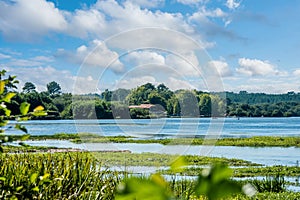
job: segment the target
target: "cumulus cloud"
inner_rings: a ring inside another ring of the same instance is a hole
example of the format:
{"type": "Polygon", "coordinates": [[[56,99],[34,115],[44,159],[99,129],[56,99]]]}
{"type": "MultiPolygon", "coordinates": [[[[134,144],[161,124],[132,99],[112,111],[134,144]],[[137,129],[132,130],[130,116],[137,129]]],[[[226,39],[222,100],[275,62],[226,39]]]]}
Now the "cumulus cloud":
{"type": "Polygon", "coordinates": [[[226,5],[229,9],[235,9],[239,7],[240,6],[240,2],[238,2],[235,0],[227,0],[226,5]]]}
{"type": "Polygon", "coordinates": [[[126,63],[127,61],[130,65],[134,66],[148,64],[159,64],[164,65],[165,63],[165,58],[161,54],[151,51],[135,51],[130,53],[125,57],[126,63]]]}
{"type": "Polygon", "coordinates": [[[45,67],[5,67],[9,74],[18,76],[16,77],[20,82],[17,88],[21,89],[26,82],[33,82],[36,86],[38,91],[47,91],[46,85],[50,82],[55,81],[60,84],[63,92],[72,92],[78,94],[83,94],[92,93],[96,91],[97,85],[98,82],[90,76],[82,77],[84,76],[76,76],[72,75],[70,71],[64,70],[58,70],[50,66],[45,67]],[[76,88],[74,86],[76,82],[76,88]],[[26,76],[23,75],[26,74],[26,76]]]}
{"type": "Polygon", "coordinates": [[[184,55],[184,58],[180,57],[176,55],[172,54],[166,56],[166,65],[172,68],[176,73],[177,74],[183,76],[200,76],[201,72],[201,70],[198,65],[199,65],[198,59],[197,58],[193,52],[189,52],[189,53],[184,55]]]}
{"type": "Polygon", "coordinates": [[[173,77],[169,77],[167,81],[164,84],[170,88],[171,90],[175,91],[181,89],[195,89],[198,88],[194,86],[194,85],[187,81],[178,79],[173,77]]]}
{"type": "Polygon", "coordinates": [[[156,85],[157,83],[157,82],[155,78],[156,77],[150,76],[145,75],[145,76],[132,77],[124,79],[118,80],[115,85],[117,86],[114,88],[120,88],[131,89],[136,87],[147,83],[151,83],[156,85]]]}
{"type": "Polygon", "coordinates": [[[164,2],[164,0],[130,0],[130,2],[133,2],[131,3],[136,4],[140,6],[140,7],[147,8],[154,8],[163,4],[164,2]]]}
{"type": "Polygon", "coordinates": [[[229,67],[228,63],[224,61],[216,60],[212,60],[214,61],[210,61],[209,64],[211,67],[215,67],[219,74],[223,77],[227,77],[232,75],[232,72],[230,68],[229,67]]]}
{"type": "Polygon", "coordinates": [[[94,40],[87,46],[83,45],[77,48],[78,49],[74,52],[69,52],[64,50],[60,50],[58,51],[56,56],[63,58],[76,63],[81,64],[84,66],[89,66],[98,67],[102,69],[108,68],[117,73],[123,72],[124,68],[123,64],[119,61],[119,57],[118,53],[109,49],[106,45],[106,44],[99,40],[94,40]]]}
{"type": "Polygon", "coordinates": [[[260,75],[260,76],[273,75],[277,75],[281,73],[276,69],[274,65],[273,65],[268,61],[264,61],[256,59],[240,58],[238,62],[240,67],[236,69],[238,73],[239,73],[251,76],[255,76],[260,75]]]}
{"type": "Polygon", "coordinates": [[[31,40],[36,39],[36,36],[42,36],[47,33],[53,31],[62,31],[66,28],[67,24],[63,15],[61,11],[55,7],[53,3],[48,1],[42,0],[34,0],[30,1],[24,0],[16,0],[12,1],[0,1],[0,32],[7,38],[17,40],[31,40]]]}
{"type": "Polygon", "coordinates": [[[170,13],[158,11],[151,11],[146,9],[142,9],[137,5],[131,2],[127,1],[121,4],[113,0],[109,1],[99,1],[95,4],[94,8],[104,13],[106,17],[110,19],[109,22],[110,26],[108,32],[109,30],[110,35],[126,30],[134,29],[144,27],[157,27],[168,28],[184,32],[190,32],[193,28],[186,23],[182,14],[178,13],[170,13]]]}
{"type": "Polygon", "coordinates": [[[293,71],[293,75],[298,76],[300,76],[300,69],[297,69],[293,71]]]}
{"type": "Polygon", "coordinates": [[[95,36],[103,35],[103,31],[105,34],[105,30],[107,30],[109,26],[108,25],[105,18],[105,15],[98,10],[93,8],[85,10],[76,10],[74,13],[66,12],[65,11],[65,15],[68,20],[69,23],[66,32],[70,35],[82,38],[86,38],[90,35],[95,36]]]}

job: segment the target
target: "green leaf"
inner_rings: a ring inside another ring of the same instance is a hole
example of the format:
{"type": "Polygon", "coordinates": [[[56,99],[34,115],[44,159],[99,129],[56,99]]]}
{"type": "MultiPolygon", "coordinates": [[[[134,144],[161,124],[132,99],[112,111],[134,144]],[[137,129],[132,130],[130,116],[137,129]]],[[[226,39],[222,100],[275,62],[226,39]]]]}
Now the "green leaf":
{"type": "Polygon", "coordinates": [[[184,170],[184,166],[188,165],[187,164],[185,159],[183,159],[185,158],[181,156],[178,158],[173,162],[172,161],[170,168],[171,166],[171,171],[176,172],[182,172],[184,170]]]}
{"type": "Polygon", "coordinates": [[[26,133],[28,132],[26,128],[24,128],[26,127],[19,124],[16,124],[15,127],[15,129],[20,130],[26,133]]]}
{"type": "Polygon", "coordinates": [[[165,180],[160,174],[156,173],[156,174],[151,175],[151,180],[158,185],[162,186],[160,187],[164,187],[166,188],[168,184],[167,183],[165,180]]]}
{"type": "Polygon", "coordinates": [[[162,185],[158,184],[152,180],[147,178],[143,178],[132,177],[132,178],[127,179],[124,184],[125,184],[116,196],[115,200],[133,200],[137,199],[137,200],[141,199],[146,200],[162,200],[171,199],[171,197],[167,192],[166,188],[161,186],[162,185]]]}
{"type": "Polygon", "coordinates": [[[28,140],[30,136],[30,134],[25,134],[24,136],[23,134],[20,140],[23,141],[28,140]]]}
{"type": "Polygon", "coordinates": [[[37,106],[34,110],[34,112],[41,111],[45,110],[44,109],[44,107],[42,106],[37,106]]]}
{"type": "Polygon", "coordinates": [[[1,80],[0,83],[0,94],[3,94],[5,86],[5,81],[1,80]]]}
{"type": "Polygon", "coordinates": [[[39,187],[37,186],[33,188],[32,187],[32,191],[39,192],[39,187]]]}
{"type": "Polygon", "coordinates": [[[16,188],[17,193],[18,192],[22,189],[23,189],[23,186],[20,186],[16,188]]]}
{"type": "Polygon", "coordinates": [[[11,97],[12,98],[17,94],[15,93],[9,92],[11,93],[7,93],[6,95],[2,100],[8,103],[12,102],[11,101],[11,97]]]}
{"type": "Polygon", "coordinates": [[[7,179],[4,177],[0,177],[0,181],[5,181],[7,179]]]}
{"type": "Polygon", "coordinates": [[[47,112],[43,111],[36,111],[32,113],[32,115],[37,117],[42,116],[47,116],[47,112]]]}
{"type": "Polygon", "coordinates": [[[26,115],[28,113],[30,106],[30,104],[26,102],[23,102],[20,107],[20,111],[22,115],[26,115]]]}
{"type": "Polygon", "coordinates": [[[38,173],[35,173],[31,174],[30,178],[30,182],[31,184],[35,183],[38,177],[38,173]]]}
{"type": "Polygon", "coordinates": [[[10,116],[11,112],[12,111],[6,108],[2,109],[4,110],[6,116],[10,116]]]}

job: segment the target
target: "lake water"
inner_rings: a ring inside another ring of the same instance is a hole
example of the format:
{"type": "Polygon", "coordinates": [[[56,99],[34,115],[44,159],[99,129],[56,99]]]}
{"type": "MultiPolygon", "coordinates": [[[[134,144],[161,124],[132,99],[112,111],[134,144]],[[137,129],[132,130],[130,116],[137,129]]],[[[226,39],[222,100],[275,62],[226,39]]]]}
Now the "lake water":
{"type": "MultiPolygon", "coordinates": [[[[213,137],[217,138],[226,137],[240,137],[263,136],[300,136],[300,118],[220,118],[216,119],[204,118],[197,119],[189,118],[168,118],[164,119],[126,120],[57,120],[29,121],[23,122],[31,135],[51,135],[55,133],[71,133],[84,132],[95,133],[106,136],[115,136],[119,135],[158,139],[168,137],[213,137]]],[[[179,154],[189,154],[242,159],[267,165],[296,165],[297,160],[300,160],[300,148],[291,148],[269,147],[261,148],[247,147],[199,146],[179,145],[175,146],[169,145],[165,146],[158,144],[74,144],[68,141],[46,140],[48,141],[31,141],[27,144],[36,145],[79,148],[90,150],[129,150],[136,153],[146,152],[179,154]]],[[[23,134],[22,132],[7,128],[6,133],[15,134],[23,134]]],[[[14,125],[15,121],[9,124],[14,125]]]]}
{"type": "MultiPolygon", "coordinates": [[[[115,136],[119,135],[132,136],[144,138],[185,137],[239,137],[264,136],[300,136],[300,118],[295,117],[295,118],[222,118],[215,119],[207,118],[174,118],[152,119],[130,120],[132,119],[120,120],[42,120],[22,122],[26,127],[31,135],[51,135],[55,133],[75,133],[82,132],[95,133],[107,136],[115,136]]],[[[7,128],[6,133],[15,134],[22,134],[22,132],[7,128]]],[[[11,121],[10,125],[12,125],[16,122],[11,121]]]]}
{"type": "Polygon", "coordinates": [[[54,146],[64,148],[75,148],[84,149],[90,151],[117,151],[128,150],[134,153],[142,153],[146,152],[155,153],[160,153],[178,155],[199,155],[216,157],[233,158],[247,160],[252,162],[261,164],[269,166],[276,165],[296,166],[297,161],[300,161],[300,148],[291,147],[287,148],[277,147],[247,147],[225,146],[221,146],[183,145],[173,145],[149,144],[123,143],[97,143],[79,144],[75,144],[69,141],[55,140],[47,140],[43,141],[29,141],[25,143],[36,146],[54,146]]]}

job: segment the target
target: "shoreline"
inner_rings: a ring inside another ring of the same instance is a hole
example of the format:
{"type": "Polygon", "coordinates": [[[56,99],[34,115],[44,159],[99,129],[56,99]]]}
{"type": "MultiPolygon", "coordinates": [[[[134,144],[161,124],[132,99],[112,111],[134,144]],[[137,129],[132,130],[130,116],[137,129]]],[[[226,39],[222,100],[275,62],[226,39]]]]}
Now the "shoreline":
{"type": "MultiPolygon", "coordinates": [[[[165,145],[202,145],[204,144],[209,145],[211,144],[217,146],[229,146],[252,147],[291,147],[300,148],[300,137],[284,136],[256,136],[244,138],[228,138],[212,139],[180,137],[181,138],[173,138],[141,139],[136,137],[122,136],[101,136],[96,134],[88,133],[73,133],[75,134],[59,133],[61,134],[47,135],[31,136],[25,141],[41,141],[54,140],[69,141],[76,144],[87,143],[130,143],[147,144],[151,144],[155,143],[165,145]]],[[[22,135],[1,135],[0,138],[1,139],[5,137],[11,137],[15,141],[20,142],[22,135]]]]}

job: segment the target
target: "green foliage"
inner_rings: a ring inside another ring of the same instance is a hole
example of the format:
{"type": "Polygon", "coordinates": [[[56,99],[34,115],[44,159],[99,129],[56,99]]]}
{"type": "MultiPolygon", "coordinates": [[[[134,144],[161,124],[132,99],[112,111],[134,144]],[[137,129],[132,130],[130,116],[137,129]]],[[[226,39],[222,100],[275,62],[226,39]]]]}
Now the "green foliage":
{"type": "Polygon", "coordinates": [[[242,192],[242,188],[239,184],[234,181],[230,180],[230,178],[232,175],[232,170],[227,167],[226,165],[222,164],[216,164],[211,167],[212,168],[206,169],[205,168],[199,176],[195,190],[197,196],[205,195],[209,200],[213,200],[222,198],[233,194],[237,194],[242,192]]]}
{"type": "MultiPolygon", "coordinates": [[[[18,88],[14,85],[19,82],[15,78],[15,76],[9,76],[8,78],[4,78],[6,72],[7,71],[3,70],[0,73],[0,129],[1,127],[0,132],[3,133],[4,131],[3,127],[7,124],[9,119],[16,119],[20,121],[22,120],[26,120],[35,115],[46,115],[42,106],[36,108],[33,112],[29,112],[30,104],[26,102],[21,103],[20,107],[19,108],[19,115],[15,115],[13,116],[11,115],[11,111],[7,106],[7,104],[11,103],[11,100],[16,94],[17,93],[9,91],[18,88]]],[[[7,139],[1,140],[0,145],[0,152],[4,151],[3,150],[2,146],[3,144],[9,142],[13,142],[12,137],[8,137],[7,139]]],[[[14,128],[22,131],[26,133],[27,133],[27,129],[24,126],[17,123],[14,128]]],[[[25,138],[20,138],[23,139],[25,138]]]]}
{"type": "MultiPolygon", "coordinates": [[[[242,193],[242,186],[236,182],[229,179],[231,178],[232,172],[228,167],[222,164],[215,164],[208,170],[203,171],[199,176],[194,188],[195,189],[187,190],[188,196],[185,196],[186,200],[194,196],[193,199],[201,199],[205,197],[209,200],[219,199],[236,194],[242,193]]],[[[163,177],[159,174],[154,174],[148,178],[130,177],[125,179],[125,181],[118,186],[118,193],[116,196],[116,200],[124,200],[147,199],[154,199],[161,200],[176,199],[176,197],[184,197],[185,190],[178,196],[178,190],[174,191],[175,183],[171,183],[171,187],[163,177]]],[[[183,163],[181,159],[179,159],[172,164],[172,169],[176,171],[181,168],[183,163]]]]}
{"type": "MultiPolygon", "coordinates": [[[[29,112],[39,105],[43,106],[49,113],[48,117],[38,116],[39,119],[49,118],[52,119],[71,119],[75,117],[78,119],[91,119],[96,118],[100,119],[121,118],[141,118],[164,117],[167,112],[167,116],[176,117],[219,117],[228,116],[251,117],[283,117],[300,116],[300,99],[299,94],[293,93],[278,95],[270,95],[242,92],[238,94],[226,92],[227,93],[210,93],[193,90],[180,90],[173,92],[163,84],[159,84],[156,88],[153,84],[148,83],[131,90],[128,90],[120,88],[114,91],[106,90],[100,94],[74,95],[67,93],[61,94],[61,89],[58,83],[53,81],[47,85],[48,92],[35,92],[32,85],[33,83],[27,82],[27,86],[23,88],[24,93],[18,93],[11,91],[16,87],[11,83],[5,83],[8,81],[1,81],[0,86],[0,92],[8,91],[3,99],[6,103],[8,110],[2,110],[2,112],[7,112],[7,114],[16,115],[21,114],[18,108],[22,102],[27,102],[31,105],[29,112]],[[163,113],[159,115],[146,109],[129,109],[128,105],[139,105],[145,103],[150,103],[156,105],[157,109],[163,113]],[[73,110],[78,110],[79,107],[83,108],[80,114],[78,111],[74,115],[73,110]]],[[[16,82],[15,77],[8,77],[12,82],[16,82]]]]}
{"type": "Polygon", "coordinates": [[[59,84],[57,82],[53,81],[47,84],[47,90],[50,95],[57,95],[61,93],[61,88],[59,84]]]}
{"type": "Polygon", "coordinates": [[[24,87],[22,89],[24,93],[37,92],[35,91],[36,87],[32,82],[26,82],[24,85],[24,87]]]}
{"type": "Polygon", "coordinates": [[[284,177],[278,174],[275,176],[267,176],[262,180],[258,180],[256,179],[251,181],[251,183],[255,188],[258,192],[262,193],[263,192],[273,192],[278,193],[286,191],[286,182],[284,179],[284,177]]]}
{"type": "Polygon", "coordinates": [[[105,170],[99,170],[100,163],[89,154],[85,153],[59,153],[53,154],[47,153],[49,154],[0,154],[0,198],[3,199],[111,199],[113,198],[116,185],[120,178],[116,172],[112,172],[105,170]]]}

